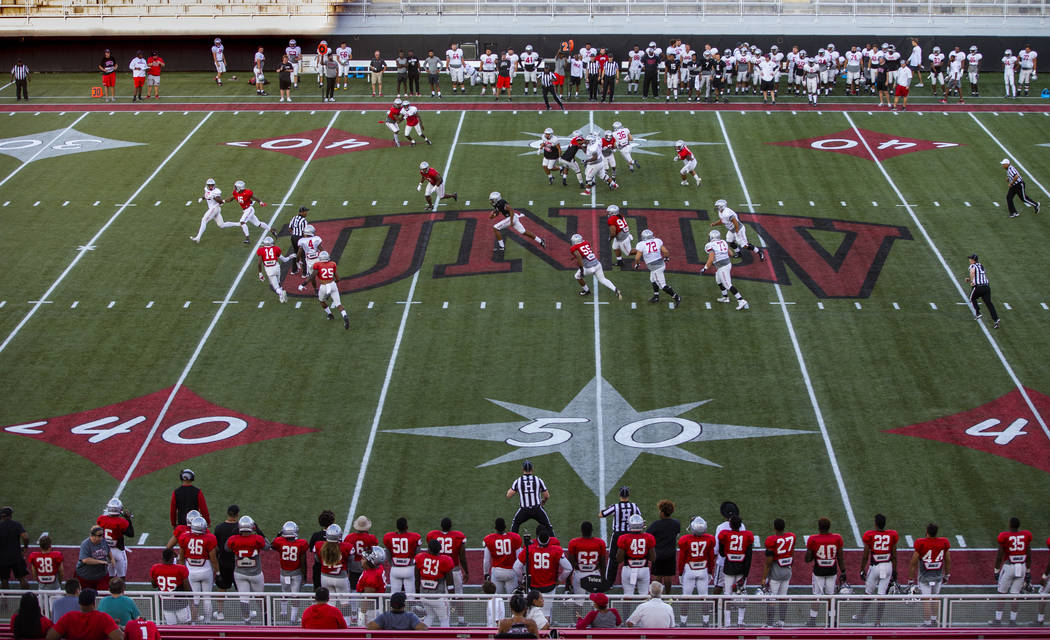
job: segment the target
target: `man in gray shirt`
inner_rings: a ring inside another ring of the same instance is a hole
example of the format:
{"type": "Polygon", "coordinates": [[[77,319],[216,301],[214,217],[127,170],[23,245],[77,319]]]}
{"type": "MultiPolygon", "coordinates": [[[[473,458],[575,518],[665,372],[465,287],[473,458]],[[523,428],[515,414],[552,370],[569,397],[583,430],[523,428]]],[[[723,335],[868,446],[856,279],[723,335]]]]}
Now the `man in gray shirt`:
{"type": "Polygon", "coordinates": [[[78,596],[81,590],[79,581],[75,578],[68,579],[64,586],[66,595],[54,600],[51,605],[51,616],[53,621],[57,621],[66,613],[79,610],[78,596]]]}
{"type": "Polygon", "coordinates": [[[411,630],[424,631],[429,628],[413,613],[405,611],[406,595],[399,591],[391,596],[390,610],[381,614],[373,621],[368,623],[367,628],[371,630],[411,630]]]}
{"type": "Polygon", "coordinates": [[[326,81],[324,102],[334,102],[334,92],[338,78],[339,65],[334,53],[330,53],[325,61],[324,66],[325,77],[326,81]]]}
{"type": "Polygon", "coordinates": [[[108,590],[108,584],[109,580],[108,567],[114,563],[110,548],[103,536],[104,529],[96,524],[90,531],[89,537],[82,541],[75,573],[82,587],[105,591],[108,590]]]}
{"type": "Polygon", "coordinates": [[[440,84],[440,72],[442,68],[442,59],[436,56],[433,50],[428,50],[428,56],[423,62],[423,66],[428,76],[432,97],[441,97],[440,84]]]}

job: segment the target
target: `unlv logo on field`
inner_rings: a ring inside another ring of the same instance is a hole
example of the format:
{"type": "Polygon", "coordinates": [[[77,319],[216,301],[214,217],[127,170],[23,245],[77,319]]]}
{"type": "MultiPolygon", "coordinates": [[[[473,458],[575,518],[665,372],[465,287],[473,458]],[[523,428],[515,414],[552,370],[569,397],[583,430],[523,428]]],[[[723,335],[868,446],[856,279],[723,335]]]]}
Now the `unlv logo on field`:
{"type": "Polygon", "coordinates": [[[778,142],[767,142],[767,145],[795,147],[834,152],[871,160],[871,156],[864,144],[865,141],[873,154],[881,161],[904,154],[915,152],[960,147],[960,143],[946,142],[937,142],[887,134],[863,129],[858,129],[863,137],[863,141],[852,127],[839,132],[811,138],[778,142]]]}
{"type": "Polygon", "coordinates": [[[320,139],[324,138],[313,157],[317,159],[357,151],[395,146],[391,140],[383,140],[335,129],[329,130],[326,137],[324,128],[276,137],[256,139],[247,141],[237,141],[222,143],[227,146],[275,151],[305,160],[310,156],[320,139]]]}
{"type": "MultiPolygon", "coordinates": [[[[743,221],[758,229],[768,244],[768,260],[760,263],[750,252],[733,270],[734,278],[791,285],[790,271],[819,298],[868,298],[896,239],[911,240],[907,227],[838,220],[755,213],[739,215],[743,221]]],[[[463,226],[459,252],[433,268],[432,278],[519,272],[522,268],[521,260],[493,253],[490,210],[395,214],[312,222],[337,260],[355,230],[380,227],[388,230],[376,264],[358,273],[340,275],[339,291],[349,293],[383,286],[412,275],[422,265],[433,225],[449,222],[463,226]]],[[[546,250],[514,233],[505,236],[557,270],[576,270],[569,254],[571,234],[582,232],[598,250],[605,265],[612,261],[604,212],[591,209],[550,209],[547,218],[564,218],[565,232],[524,209],[517,209],[528,218],[527,224],[547,241],[546,250]]],[[[688,210],[622,209],[635,230],[649,228],[662,239],[673,258],[666,269],[672,273],[699,275],[707,257],[702,255],[710,218],[706,211],[688,210]]]]}

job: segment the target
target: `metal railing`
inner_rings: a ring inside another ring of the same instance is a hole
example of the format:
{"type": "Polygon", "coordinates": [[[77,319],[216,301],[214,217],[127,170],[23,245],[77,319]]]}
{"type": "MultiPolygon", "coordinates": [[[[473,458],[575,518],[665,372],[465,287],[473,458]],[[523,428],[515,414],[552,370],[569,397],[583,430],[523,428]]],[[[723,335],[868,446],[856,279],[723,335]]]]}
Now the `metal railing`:
{"type": "MultiPolygon", "coordinates": [[[[890,627],[993,627],[997,612],[1004,625],[1036,626],[1037,614],[1044,612],[1050,602],[1048,595],[939,595],[935,596],[901,595],[874,597],[859,595],[814,596],[798,595],[775,597],[764,595],[712,596],[685,596],[672,594],[663,598],[674,609],[678,626],[700,628],[741,627],[800,627],[843,628],[875,626],[890,627]]],[[[308,593],[188,593],[128,592],[143,616],[161,624],[298,626],[302,611],[314,601],[308,593]]],[[[506,595],[497,607],[490,595],[410,595],[407,605],[431,626],[474,627],[494,627],[496,619],[509,615],[506,595]]],[[[330,603],[340,609],[351,625],[360,626],[388,607],[390,594],[366,594],[332,593],[330,603]]],[[[592,608],[589,600],[581,595],[545,595],[552,627],[568,627],[592,608]]],[[[625,620],[646,597],[609,594],[611,607],[616,607],[625,620]]],[[[22,590],[0,591],[0,620],[7,620],[17,609],[22,590]]],[[[43,613],[49,616],[53,601],[65,595],[56,591],[39,591],[43,613]]]]}

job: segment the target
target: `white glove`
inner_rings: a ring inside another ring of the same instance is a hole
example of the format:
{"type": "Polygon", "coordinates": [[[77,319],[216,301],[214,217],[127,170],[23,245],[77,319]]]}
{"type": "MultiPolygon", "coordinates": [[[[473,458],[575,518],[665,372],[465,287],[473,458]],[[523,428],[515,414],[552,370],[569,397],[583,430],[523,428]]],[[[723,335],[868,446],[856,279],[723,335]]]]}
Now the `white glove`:
{"type": "Polygon", "coordinates": [[[418,183],[420,184],[417,184],[417,192],[422,190],[422,183],[418,183]]]}

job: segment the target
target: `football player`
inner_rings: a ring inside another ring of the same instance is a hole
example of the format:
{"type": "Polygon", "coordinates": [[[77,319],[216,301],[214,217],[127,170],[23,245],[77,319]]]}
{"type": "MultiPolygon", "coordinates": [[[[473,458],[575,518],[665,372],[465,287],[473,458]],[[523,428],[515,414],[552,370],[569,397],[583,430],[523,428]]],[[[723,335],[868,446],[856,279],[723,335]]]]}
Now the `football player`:
{"type": "Polygon", "coordinates": [[[727,231],[726,240],[734,251],[735,257],[739,257],[744,250],[749,250],[756,254],[761,261],[765,261],[765,254],[762,249],[749,243],[747,239],[747,231],[736,212],[727,206],[726,200],[720,199],[715,202],[715,206],[718,216],[718,220],[711,222],[710,226],[714,227],[720,225],[725,227],[727,231]]]}
{"type": "Polygon", "coordinates": [[[180,537],[191,530],[191,523],[194,518],[203,517],[199,511],[195,510],[191,510],[187,512],[185,524],[180,524],[175,527],[172,535],[165,548],[174,549],[177,555],[179,552],[177,546],[180,537]]]}
{"type": "Polygon", "coordinates": [[[438,204],[440,200],[450,198],[456,201],[458,198],[458,192],[454,192],[449,194],[445,194],[445,184],[443,178],[437,170],[430,166],[428,162],[424,161],[419,164],[420,180],[417,186],[417,191],[421,191],[425,182],[426,186],[425,196],[428,207],[433,211],[437,211],[438,204]],[[434,202],[433,196],[436,192],[438,202],[434,202]]]}
{"type": "MultiPolygon", "coordinates": [[[[531,586],[542,594],[551,594],[558,584],[564,582],[571,572],[572,567],[565,555],[564,550],[552,536],[549,528],[541,525],[537,527],[536,540],[526,548],[519,551],[515,565],[515,570],[520,576],[527,567],[531,586]]],[[[550,619],[553,602],[549,599],[544,601],[541,607],[545,616],[550,619]]]]}
{"type": "Polygon", "coordinates": [[[369,532],[373,522],[366,516],[362,515],[356,518],[352,525],[352,531],[344,537],[343,542],[349,543],[354,550],[348,568],[348,574],[351,590],[356,589],[358,581],[362,573],[362,561],[365,554],[374,546],[379,544],[378,538],[369,532]]]}
{"type": "MultiPolygon", "coordinates": [[[[362,571],[355,587],[358,593],[384,593],[386,589],[386,580],[383,566],[386,559],[386,555],[384,549],[378,545],[374,545],[364,551],[361,557],[361,563],[362,571]]],[[[359,606],[357,619],[358,625],[367,627],[369,623],[373,622],[378,614],[377,600],[373,598],[359,598],[358,602],[359,606]]]]}
{"type": "Polygon", "coordinates": [[[493,226],[496,242],[496,251],[504,251],[506,246],[500,231],[511,227],[519,234],[534,240],[542,247],[546,247],[544,240],[525,229],[520,219],[525,216],[509,207],[507,201],[503,199],[500,192],[495,191],[489,194],[489,201],[493,208],[490,219],[502,216],[493,226]]]}
{"type": "MultiPolygon", "coordinates": [[[[690,521],[688,533],[679,538],[678,543],[677,568],[684,596],[690,596],[695,589],[697,596],[707,596],[715,568],[715,552],[716,540],[714,536],[707,532],[707,522],[701,517],[697,516],[690,521]]],[[[710,616],[705,613],[702,617],[704,626],[707,626],[710,616]]],[[[687,621],[687,616],[683,614],[680,616],[683,627],[687,621]]]]}
{"type": "MultiPolygon", "coordinates": [[[[939,594],[943,583],[949,579],[951,570],[950,543],[946,537],[938,537],[938,525],[930,522],[926,528],[927,537],[916,539],[909,572],[910,580],[916,583],[920,593],[924,595],[939,594]]],[[[924,626],[935,626],[939,606],[933,601],[924,601],[925,614],[929,620],[924,626]]]]}
{"type": "MultiPolygon", "coordinates": [[[[1033,537],[1030,531],[1020,529],[1020,520],[1013,516],[1009,522],[1009,529],[1000,533],[997,538],[998,547],[994,570],[994,574],[997,584],[998,594],[1019,594],[1024,586],[1031,583],[1031,544],[1033,537]]],[[[1002,625],[1003,611],[1001,603],[990,625],[1002,625]]],[[[1011,625],[1015,625],[1017,620],[1017,603],[1011,603],[1010,620],[1011,625]]]]}
{"type": "Polygon", "coordinates": [[[228,222],[224,221],[221,215],[221,206],[223,202],[221,190],[216,187],[216,183],[213,178],[209,178],[206,182],[204,191],[202,196],[198,199],[198,203],[203,202],[207,202],[208,209],[202,218],[197,235],[189,237],[194,243],[199,243],[208,222],[214,220],[216,225],[221,229],[241,226],[236,222],[228,222]]]}
{"type": "Polygon", "coordinates": [[[1017,91],[1015,79],[1015,70],[1018,60],[1013,54],[1011,49],[1006,49],[1002,58],[1004,81],[1005,98],[1017,98],[1017,91]]]}
{"type": "MultiPolygon", "coordinates": [[[[300,263],[306,265],[302,272],[302,278],[308,278],[312,275],[314,266],[319,259],[320,251],[323,241],[317,234],[314,225],[307,225],[304,229],[304,235],[299,241],[297,251],[300,263]]],[[[300,284],[297,289],[301,292],[305,291],[305,284],[300,284]]]]}
{"type": "Polygon", "coordinates": [[[520,535],[516,533],[507,531],[505,520],[501,517],[495,520],[494,524],[495,532],[485,536],[483,540],[484,553],[483,558],[483,571],[485,582],[491,582],[496,588],[496,593],[505,594],[512,594],[518,585],[517,575],[513,569],[514,560],[523,543],[520,535]]]}
{"type": "MultiPolygon", "coordinates": [[[[180,556],[184,560],[188,573],[187,581],[191,590],[195,592],[212,592],[213,577],[219,574],[217,551],[218,544],[215,535],[208,531],[207,523],[202,516],[195,516],[190,520],[189,531],[181,534],[178,541],[180,556]]],[[[205,597],[203,612],[198,614],[198,621],[202,621],[215,615],[210,597],[205,597]]],[[[194,596],[194,607],[200,607],[200,597],[194,596]]]]}
{"type": "Polygon", "coordinates": [[[40,590],[58,590],[65,580],[62,552],[53,549],[51,537],[45,533],[40,538],[38,542],[40,549],[29,554],[27,560],[30,571],[40,590]]]}
{"type": "MultiPolygon", "coordinates": [[[[309,546],[308,542],[298,536],[299,526],[293,521],[286,521],[282,527],[280,535],[272,541],[271,548],[280,554],[281,592],[286,593],[299,593],[306,578],[306,556],[309,546]]],[[[281,616],[289,619],[291,623],[296,623],[297,608],[290,605],[289,600],[281,600],[281,616]]]]}
{"type": "Polygon", "coordinates": [[[317,292],[317,296],[328,320],[335,319],[330,308],[334,306],[340,311],[345,329],[349,330],[349,320],[347,312],[341,303],[340,294],[338,288],[337,264],[331,260],[328,251],[321,251],[315,264],[310,280],[317,292]]]}
{"type": "Polygon", "coordinates": [[[391,107],[387,110],[385,120],[381,122],[393,133],[393,140],[396,146],[400,148],[400,142],[398,137],[399,123],[404,117],[402,106],[403,106],[402,99],[396,98],[391,107]]]}
{"type": "Polygon", "coordinates": [[[386,548],[391,562],[390,575],[391,590],[393,593],[402,592],[409,594],[415,593],[415,571],[413,567],[413,559],[416,555],[420,545],[421,535],[417,533],[408,531],[408,523],[406,518],[400,516],[396,522],[396,531],[386,533],[383,537],[383,544],[386,548]]]}
{"type": "MultiPolygon", "coordinates": [[[[446,594],[445,584],[447,575],[453,568],[452,558],[441,553],[441,543],[435,539],[428,543],[427,549],[416,555],[414,561],[418,591],[422,593],[435,594],[446,594]]],[[[450,626],[450,615],[449,602],[447,598],[432,597],[423,599],[423,606],[425,610],[425,622],[429,627],[437,626],[446,627],[450,626]]]]}
{"type": "Polygon", "coordinates": [[[326,588],[333,593],[349,593],[350,589],[347,569],[350,557],[354,552],[353,546],[349,543],[342,541],[342,528],[335,524],[331,524],[325,530],[323,539],[315,542],[313,551],[320,563],[321,571],[321,586],[326,588]]]}
{"type": "Polygon", "coordinates": [[[285,50],[285,55],[288,55],[288,60],[292,65],[291,79],[292,79],[293,87],[298,88],[298,77],[301,72],[301,64],[302,48],[297,43],[295,39],[290,39],[288,45],[285,50]]]}
{"type": "Polygon", "coordinates": [[[1020,51],[1018,55],[1020,68],[1019,79],[1020,84],[1025,96],[1029,95],[1030,84],[1032,80],[1037,79],[1037,52],[1033,50],[1030,45],[1025,45],[1024,50],[1020,51]]]}
{"type": "Polygon", "coordinates": [[[675,308],[681,305],[681,296],[671,287],[666,283],[665,274],[665,265],[669,258],[669,254],[661,239],[656,237],[650,229],[644,229],[640,235],[640,239],[633,252],[635,257],[634,268],[638,269],[641,263],[645,263],[649,271],[653,294],[648,302],[655,303],[659,302],[659,292],[663,290],[673,297],[675,308]]]}
{"type": "Polygon", "coordinates": [[[284,303],[287,299],[287,295],[280,283],[280,264],[281,248],[275,245],[272,237],[268,236],[263,239],[262,244],[256,251],[258,258],[258,275],[260,282],[264,282],[268,279],[271,287],[277,295],[280,302],[284,303]]]}
{"type": "Polygon", "coordinates": [[[616,143],[611,130],[605,130],[601,139],[601,146],[602,156],[609,174],[612,179],[616,179],[616,163],[614,153],[616,149],[616,143]]]}
{"type": "Polygon", "coordinates": [[[335,88],[339,89],[339,79],[343,78],[342,89],[344,90],[348,89],[351,72],[350,62],[352,57],[352,49],[348,46],[346,42],[341,42],[335,51],[336,58],[338,66],[336,82],[335,88]]]}
{"type": "Polygon", "coordinates": [[[575,158],[580,149],[586,147],[586,141],[579,130],[573,132],[569,142],[562,153],[559,162],[563,186],[567,186],[567,173],[570,168],[574,171],[578,182],[581,189],[586,189],[580,168],[575,158]]]}
{"type": "Polygon", "coordinates": [[[236,200],[242,209],[242,214],[239,224],[244,234],[244,243],[250,243],[250,236],[248,228],[248,224],[250,223],[275,237],[276,233],[266,224],[260,221],[255,214],[254,203],[257,202],[262,206],[266,206],[266,203],[255,197],[253,191],[246,188],[246,184],[243,180],[239,180],[234,183],[234,189],[231,197],[221,201],[220,204],[231,201],[236,200]]]}
{"type": "Polygon", "coordinates": [[[602,141],[597,135],[591,134],[588,138],[585,153],[585,188],[581,195],[591,195],[591,190],[596,184],[595,178],[601,178],[611,189],[615,189],[619,186],[606,171],[606,163],[604,158],[602,141]]]}
{"type": "MultiPolygon", "coordinates": [[[[259,534],[254,520],[245,514],[238,519],[238,535],[229,537],[225,544],[226,550],[234,555],[234,581],[239,593],[262,593],[265,589],[265,582],[262,570],[261,552],[268,546],[265,537],[259,534]]],[[[257,617],[258,613],[250,608],[251,600],[246,596],[240,598],[244,624],[250,624],[252,619],[257,617]]]]}
{"type": "MultiPolygon", "coordinates": [[[[453,568],[446,573],[446,584],[448,591],[459,594],[463,593],[464,583],[470,579],[467,564],[465,543],[467,538],[463,532],[456,530],[452,530],[452,522],[450,518],[446,517],[440,521],[440,530],[431,530],[426,537],[428,544],[433,541],[439,542],[441,546],[441,553],[451,558],[453,562],[453,568]]],[[[461,612],[459,618],[460,625],[464,624],[464,617],[461,612]]]]}
{"type": "Polygon", "coordinates": [[[543,135],[540,140],[540,145],[537,152],[542,158],[541,166],[548,179],[550,185],[554,185],[554,171],[557,166],[559,158],[562,153],[561,147],[559,141],[552,128],[548,127],[544,131],[543,135]]]}
{"type": "Polygon", "coordinates": [[[585,241],[582,235],[577,233],[571,237],[570,255],[579,267],[573,275],[581,287],[580,296],[586,296],[590,294],[590,290],[584,276],[593,274],[599,283],[613,291],[619,300],[622,300],[622,293],[604,274],[602,266],[589,242],[585,241]]]}
{"type": "Polygon", "coordinates": [[[682,161],[683,165],[680,171],[681,185],[688,186],[688,177],[692,176],[698,188],[701,183],[701,179],[696,170],[698,164],[696,158],[688,148],[683,140],[677,140],[675,143],[675,156],[671,159],[676,162],[682,161]]]}
{"type": "Polygon", "coordinates": [[[650,580],[651,565],[655,560],[655,538],[652,534],[644,532],[645,526],[644,518],[639,513],[629,516],[627,526],[628,532],[620,536],[617,541],[617,561],[621,566],[621,585],[623,589],[624,595],[641,595],[647,591],[650,580]]]}
{"type": "Polygon", "coordinates": [[[633,251],[632,242],[633,238],[630,232],[629,224],[617,205],[609,205],[607,208],[607,223],[609,227],[609,234],[614,253],[616,266],[624,267],[623,257],[631,255],[633,251]]]}
{"type": "Polygon", "coordinates": [[[410,134],[413,129],[428,145],[432,144],[431,140],[426,136],[417,107],[411,104],[406,100],[402,105],[404,114],[405,126],[404,135],[413,147],[416,143],[410,134]]]}
{"type": "Polygon", "coordinates": [[[969,48],[969,52],[966,58],[967,69],[971,92],[971,96],[975,97],[979,97],[979,84],[980,63],[983,57],[974,44],[969,48]]]}
{"type": "MultiPolygon", "coordinates": [[[[886,595],[891,581],[896,583],[897,575],[897,545],[899,538],[897,531],[886,529],[886,518],[882,513],[874,515],[875,529],[864,532],[862,538],[864,549],[862,555],[860,576],[865,582],[865,594],[870,595],[886,595]]],[[[871,601],[864,601],[858,614],[854,616],[854,620],[861,620],[865,618],[871,601]]],[[[884,605],[880,602],[876,609],[876,625],[880,624],[884,605]]]]}
{"type": "Polygon", "coordinates": [[[115,577],[124,578],[127,570],[127,554],[124,541],[124,537],[133,537],[135,533],[130,514],[119,499],[115,498],[109,500],[102,515],[97,518],[96,524],[103,528],[103,535],[110,548],[113,561],[108,567],[109,577],[115,577]]]}
{"type": "Polygon", "coordinates": [[[613,123],[613,134],[616,144],[616,148],[627,162],[630,172],[641,166],[632,158],[633,137],[629,129],[623,126],[621,122],[617,121],[613,123]]]}
{"type": "MultiPolygon", "coordinates": [[[[785,532],[786,524],[782,518],[776,518],[773,523],[775,533],[765,538],[765,561],[762,578],[762,583],[769,594],[775,596],[787,596],[791,577],[794,550],[796,538],[795,533],[785,532]]],[[[783,602],[778,607],[776,619],[774,621],[774,610],[772,606],[767,607],[767,625],[780,627],[784,626],[787,612],[787,603],[783,602]]]]}
{"type": "Polygon", "coordinates": [[[701,274],[713,265],[716,269],[715,278],[722,295],[718,298],[718,302],[729,302],[729,292],[738,300],[737,310],[744,310],[749,309],[749,304],[732,283],[731,276],[732,264],[730,258],[730,250],[728,244],[721,238],[721,234],[716,228],[709,232],[709,241],[704,248],[708,255],[707,261],[701,270],[701,274]]]}
{"type": "MultiPolygon", "coordinates": [[[[750,567],[754,540],[755,536],[750,530],[745,529],[739,515],[732,515],[729,520],[729,529],[721,531],[717,537],[719,552],[724,559],[723,572],[724,576],[723,591],[726,595],[743,593],[750,567]]],[[[743,626],[745,608],[742,604],[737,609],[737,626],[743,626]]],[[[731,611],[729,605],[725,609],[725,626],[731,626],[731,611]]]]}
{"type": "MultiPolygon", "coordinates": [[[[805,562],[814,562],[812,581],[812,593],[816,596],[836,594],[836,574],[844,586],[846,582],[846,570],[843,551],[843,540],[840,534],[830,532],[830,519],[821,517],[818,521],[818,534],[809,536],[806,542],[805,562]]],[[[818,613],[817,609],[811,607],[807,626],[816,626],[818,613]]]]}
{"type": "MultiPolygon", "coordinates": [[[[152,565],[150,572],[150,581],[153,587],[159,591],[167,593],[188,590],[187,584],[189,573],[186,567],[175,563],[175,552],[171,549],[163,549],[162,554],[162,562],[152,565]]],[[[191,620],[190,604],[184,600],[162,599],[162,616],[165,624],[188,624],[191,620]]]]}
{"type": "Polygon", "coordinates": [[[583,521],[580,528],[581,536],[570,540],[568,547],[568,558],[573,568],[571,579],[573,593],[582,593],[588,590],[582,586],[582,581],[589,578],[588,582],[595,582],[602,584],[601,568],[607,565],[607,548],[604,539],[593,537],[593,526],[591,522],[583,521]]]}

